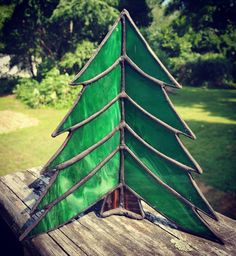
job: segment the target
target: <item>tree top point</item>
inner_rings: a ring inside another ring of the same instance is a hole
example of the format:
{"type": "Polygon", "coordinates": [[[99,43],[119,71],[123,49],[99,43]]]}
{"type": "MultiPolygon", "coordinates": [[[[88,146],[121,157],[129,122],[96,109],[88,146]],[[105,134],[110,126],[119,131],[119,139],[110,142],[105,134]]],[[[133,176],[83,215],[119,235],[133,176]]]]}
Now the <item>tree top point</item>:
{"type": "Polygon", "coordinates": [[[124,9],[123,9],[121,13],[121,15],[128,15],[129,17],[129,13],[128,10],[124,9]]]}

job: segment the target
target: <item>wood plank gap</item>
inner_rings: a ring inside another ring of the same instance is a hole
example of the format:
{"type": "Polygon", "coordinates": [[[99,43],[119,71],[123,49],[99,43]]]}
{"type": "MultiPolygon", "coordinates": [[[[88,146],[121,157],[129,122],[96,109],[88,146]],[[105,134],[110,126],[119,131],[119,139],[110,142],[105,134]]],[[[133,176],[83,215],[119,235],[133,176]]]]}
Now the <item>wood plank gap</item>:
{"type": "Polygon", "coordinates": [[[88,256],[90,255],[86,253],[83,249],[83,248],[80,247],[72,240],[70,238],[63,230],[61,227],[60,230],[68,239],[69,240],[78,248],[86,255],[88,256]]]}

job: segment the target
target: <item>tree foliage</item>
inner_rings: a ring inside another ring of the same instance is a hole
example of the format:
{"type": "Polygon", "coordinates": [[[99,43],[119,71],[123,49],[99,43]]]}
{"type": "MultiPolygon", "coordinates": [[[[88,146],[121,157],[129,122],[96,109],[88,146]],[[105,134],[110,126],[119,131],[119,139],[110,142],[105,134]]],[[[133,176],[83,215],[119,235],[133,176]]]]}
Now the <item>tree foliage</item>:
{"type": "Polygon", "coordinates": [[[63,72],[75,73],[83,67],[84,63],[86,63],[91,56],[95,49],[96,44],[87,40],[83,40],[80,44],[78,44],[74,52],[68,52],[64,54],[59,63],[59,67],[63,70],[63,72]]]}
{"type": "Polygon", "coordinates": [[[91,42],[90,49],[92,44],[100,42],[107,32],[110,26],[117,17],[120,9],[125,7],[129,8],[136,18],[137,23],[142,26],[147,26],[149,22],[149,10],[148,6],[144,0],[140,0],[134,5],[132,0],[121,1],[101,0],[74,0],[70,1],[64,0],[29,0],[13,1],[1,0],[0,5],[1,16],[0,19],[0,50],[2,54],[8,54],[12,56],[11,63],[12,66],[17,64],[22,69],[26,69],[30,70],[33,76],[37,76],[33,66],[37,68],[41,65],[45,67],[48,66],[49,71],[52,67],[52,62],[55,67],[62,59],[62,67],[68,57],[68,53],[76,53],[77,63],[77,67],[70,63],[69,71],[78,72],[73,68],[80,68],[84,58],[84,53],[81,57],[77,54],[83,52],[83,46],[86,53],[91,53],[86,42],[91,42]]]}
{"type": "Polygon", "coordinates": [[[236,50],[235,40],[236,40],[235,18],[236,6],[235,2],[231,0],[221,1],[206,0],[202,1],[178,0],[173,0],[162,6],[162,10],[157,13],[158,17],[154,17],[154,21],[149,30],[149,37],[154,47],[165,54],[169,65],[181,81],[190,85],[205,85],[217,87],[230,87],[235,86],[236,82],[235,70],[236,66],[235,58],[236,50]],[[211,75],[206,72],[211,64],[211,75]],[[154,27],[158,27],[157,31],[154,27]]]}
{"type": "Polygon", "coordinates": [[[39,108],[44,106],[48,106],[52,107],[61,108],[69,107],[75,99],[81,88],[80,87],[74,88],[69,88],[68,84],[72,78],[67,74],[60,74],[59,70],[55,67],[47,72],[42,80],[39,82],[35,79],[21,78],[16,86],[15,91],[17,98],[21,99],[25,104],[32,108],[39,108]]]}
{"type": "Polygon", "coordinates": [[[135,3],[131,0],[121,0],[117,2],[119,2],[118,8],[121,12],[123,9],[127,9],[132,17],[137,26],[141,27],[145,27],[149,25],[152,19],[151,15],[150,14],[151,8],[153,4],[149,1],[141,0],[136,0],[135,3]]]}
{"type": "Polygon", "coordinates": [[[12,56],[12,65],[16,64],[21,68],[25,68],[31,71],[32,75],[36,76],[33,69],[33,63],[37,66],[45,61],[49,64],[49,60],[56,65],[67,52],[74,52],[84,39],[94,42],[100,41],[100,39],[107,31],[109,26],[117,16],[118,11],[109,1],[77,0],[72,1],[56,0],[50,1],[26,0],[17,1],[12,5],[8,5],[8,9],[14,9],[10,18],[4,20],[1,31],[1,42],[3,46],[1,52],[12,56]]]}
{"type": "Polygon", "coordinates": [[[128,0],[45,0],[41,1],[37,0],[0,0],[0,54],[12,56],[10,66],[17,65],[20,70],[25,69],[31,72],[32,77],[39,83],[46,77],[48,72],[55,67],[59,70],[60,74],[67,73],[71,75],[78,72],[92,54],[118,15],[119,11],[125,8],[130,12],[135,22],[140,28],[160,58],[184,85],[231,88],[236,87],[236,63],[235,59],[236,49],[236,20],[235,16],[236,10],[235,1],[231,0],[202,0],[198,1],[182,0],[172,0],[168,1],[158,0],[140,0],[136,1],[128,0]]]}
{"type": "MultiPolygon", "coordinates": [[[[145,0],[139,0],[135,6],[132,1],[94,0],[74,0],[70,1],[62,0],[28,0],[14,1],[2,0],[0,3],[0,10],[3,14],[0,18],[0,54],[11,55],[11,60],[10,67],[17,65],[20,70],[25,69],[29,71],[35,81],[27,81],[27,79],[21,79],[17,88],[15,91],[19,97],[29,105],[33,107],[39,106],[45,104],[53,105],[51,100],[46,100],[51,93],[51,86],[49,86],[48,95],[43,98],[37,99],[34,105],[31,100],[36,97],[32,92],[37,88],[42,93],[46,84],[47,78],[55,75],[55,82],[58,76],[52,70],[58,69],[61,74],[73,74],[78,72],[92,54],[96,46],[100,42],[107,32],[110,26],[118,16],[119,9],[127,7],[132,9],[132,12],[136,13],[136,22],[142,26],[148,25],[150,20],[148,7],[145,0]],[[29,88],[29,93],[26,92],[26,88],[29,88]],[[35,88],[30,89],[30,85],[35,88]],[[31,97],[27,101],[26,97],[31,97]]],[[[54,95],[59,93],[55,91],[54,95]]]]}

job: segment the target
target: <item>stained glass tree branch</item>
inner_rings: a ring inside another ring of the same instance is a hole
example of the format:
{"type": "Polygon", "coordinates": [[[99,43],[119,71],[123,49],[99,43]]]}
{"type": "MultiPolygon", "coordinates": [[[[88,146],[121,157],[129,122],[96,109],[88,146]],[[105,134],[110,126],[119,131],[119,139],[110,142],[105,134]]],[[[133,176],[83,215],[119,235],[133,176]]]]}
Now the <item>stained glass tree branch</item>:
{"type": "Polygon", "coordinates": [[[127,11],[123,10],[119,17],[93,56],[70,84],[75,86],[82,85],[83,87],[74,105],[59,125],[52,135],[56,136],[64,132],[69,132],[68,137],[59,149],[46,165],[42,171],[53,173],[51,180],[32,210],[32,214],[41,213],[35,222],[25,230],[21,238],[29,237],[58,228],[102,200],[101,215],[104,217],[113,214],[125,215],[133,218],[140,219],[146,217],[139,200],[144,201],[157,211],[177,225],[180,229],[217,242],[222,242],[199,215],[200,211],[217,220],[216,215],[192,179],[191,172],[202,173],[201,169],[179,139],[180,134],[195,139],[194,134],[176,112],[165,90],[165,86],[181,87],[152,51],[134,24],[127,11]]]}

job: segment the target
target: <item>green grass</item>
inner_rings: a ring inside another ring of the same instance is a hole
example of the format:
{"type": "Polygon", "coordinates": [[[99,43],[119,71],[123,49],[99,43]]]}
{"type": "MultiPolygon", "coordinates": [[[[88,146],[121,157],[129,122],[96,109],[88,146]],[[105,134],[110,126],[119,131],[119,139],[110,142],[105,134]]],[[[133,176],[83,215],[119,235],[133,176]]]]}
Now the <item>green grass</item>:
{"type": "Polygon", "coordinates": [[[57,149],[65,138],[65,135],[58,136],[57,138],[52,139],[51,134],[68,110],[40,109],[30,109],[17,100],[12,96],[0,97],[0,110],[10,110],[23,113],[31,117],[37,118],[39,122],[38,126],[34,126],[22,129],[5,134],[0,134],[0,176],[19,170],[22,170],[30,167],[42,165],[48,161],[50,157],[57,149]]]}
{"type": "Polygon", "coordinates": [[[195,175],[195,178],[224,192],[232,192],[236,193],[236,174],[235,170],[236,158],[236,90],[222,90],[198,88],[184,88],[177,91],[177,94],[170,96],[175,106],[177,111],[186,122],[197,137],[196,141],[181,136],[182,141],[203,169],[204,173],[201,175],[195,175]]]}
{"type": "MultiPolygon", "coordinates": [[[[222,191],[236,193],[236,174],[235,170],[236,158],[236,91],[230,90],[210,90],[199,88],[183,88],[176,93],[171,95],[171,99],[176,107],[177,111],[197,136],[197,140],[192,140],[183,136],[181,138],[187,148],[202,167],[204,171],[203,175],[198,175],[197,179],[222,191]]],[[[0,175],[2,175],[34,166],[44,165],[60,145],[64,139],[66,135],[61,135],[56,138],[52,139],[50,135],[56,127],[67,111],[68,110],[40,109],[29,109],[12,96],[0,97],[0,110],[8,109],[13,111],[20,112],[32,117],[36,117],[39,121],[39,125],[0,135],[0,175]]]]}

